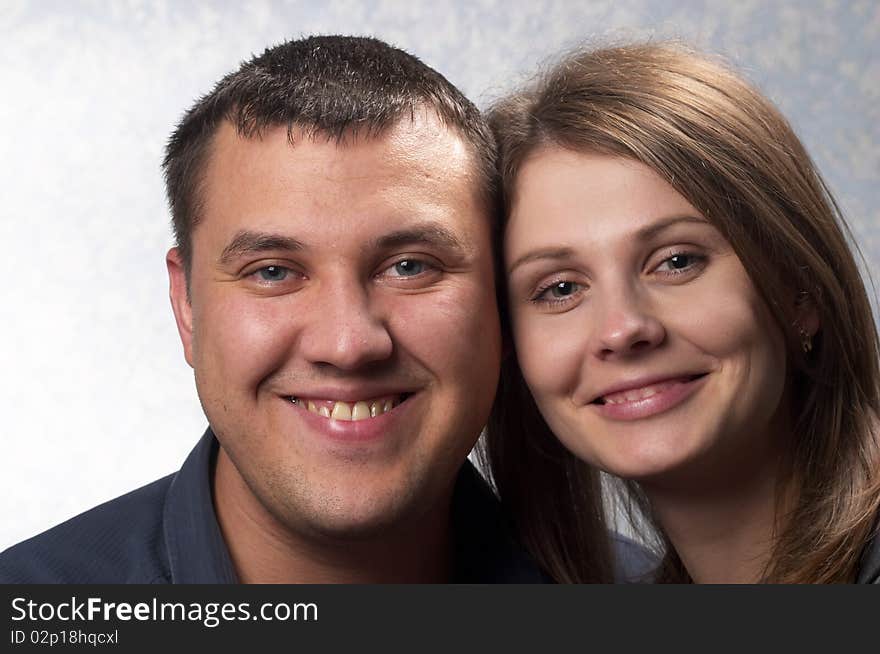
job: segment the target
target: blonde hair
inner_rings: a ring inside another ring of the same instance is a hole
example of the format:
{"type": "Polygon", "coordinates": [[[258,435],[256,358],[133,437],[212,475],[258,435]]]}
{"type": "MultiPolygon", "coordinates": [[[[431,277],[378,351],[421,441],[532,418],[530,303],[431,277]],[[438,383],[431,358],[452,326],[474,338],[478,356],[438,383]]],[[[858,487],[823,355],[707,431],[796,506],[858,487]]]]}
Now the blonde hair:
{"type": "MultiPolygon", "coordinates": [[[[675,43],[647,43],[572,53],[525,89],[498,102],[488,114],[500,145],[500,167],[507,214],[521,164],[533,153],[547,145],[630,158],[647,165],[670,184],[720,230],[732,246],[786,336],[794,436],[785,488],[796,500],[781,520],[763,580],[769,582],[847,582],[855,578],[860,554],[870,536],[880,502],[880,449],[877,432],[880,409],[880,354],[869,297],[847,239],[852,237],[830,192],[791,127],[772,103],[726,66],[675,43]],[[801,348],[793,298],[799,292],[818,312],[820,329],[808,354],[801,348]]],[[[490,425],[485,454],[501,496],[516,514],[524,540],[541,563],[560,581],[590,581],[596,566],[591,549],[596,529],[588,534],[573,512],[600,502],[595,473],[556,444],[547,424],[525,423],[536,409],[530,399],[524,401],[521,374],[514,358],[506,363],[505,375],[490,425]],[[591,488],[589,498],[559,497],[559,483],[547,480],[561,474],[576,493],[591,488]],[[576,507],[564,514],[544,515],[540,507],[565,502],[576,507]],[[541,494],[545,485],[556,495],[541,494]],[[576,559],[591,561],[584,569],[576,559]]],[[[660,580],[687,581],[687,574],[658,525],[653,524],[665,549],[660,580]]],[[[643,508],[650,521],[650,508],[633,483],[628,498],[643,508]]]]}

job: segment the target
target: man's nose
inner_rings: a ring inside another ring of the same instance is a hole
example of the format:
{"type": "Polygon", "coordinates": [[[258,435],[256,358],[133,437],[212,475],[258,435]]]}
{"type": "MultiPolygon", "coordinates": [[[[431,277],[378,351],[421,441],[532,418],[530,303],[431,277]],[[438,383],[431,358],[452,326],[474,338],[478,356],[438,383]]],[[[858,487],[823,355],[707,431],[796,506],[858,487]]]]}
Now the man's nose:
{"type": "Polygon", "coordinates": [[[594,355],[601,359],[623,358],[648,352],[663,343],[666,338],[666,330],[648,301],[639,295],[636,289],[621,289],[604,295],[601,299],[594,314],[597,320],[592,337],[592,348],[594,355]]]}
{"type": "Polygon", "coordinates": [[[354,370],[370,363],[390,358],[393,348],[392,339],[384,320],[375,310],[366,290],[360,286],[349,284],[334,284],[333,288],[326,289],[300,339],[301,354],[310,362],[316,364],[326,364],[342,370],[354,370]]]}

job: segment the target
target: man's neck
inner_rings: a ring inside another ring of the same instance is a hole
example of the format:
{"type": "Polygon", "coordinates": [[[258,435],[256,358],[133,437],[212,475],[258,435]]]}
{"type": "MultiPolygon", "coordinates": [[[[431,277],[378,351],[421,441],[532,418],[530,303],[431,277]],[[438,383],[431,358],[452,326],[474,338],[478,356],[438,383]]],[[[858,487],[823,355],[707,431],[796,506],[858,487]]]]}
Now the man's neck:
{"type": "Polygon", "coordinates": [[[421,517],[414,523],[381,530],[381,535],[353,539],[299,534],[288,528],[275,518],[252,493],[225,452],[220,447],[214,477],[214,505],[221,531],[240,582],[245,583],[439,583],[448,581],[452,573],[452,552],[448,503],[421,517]]]}

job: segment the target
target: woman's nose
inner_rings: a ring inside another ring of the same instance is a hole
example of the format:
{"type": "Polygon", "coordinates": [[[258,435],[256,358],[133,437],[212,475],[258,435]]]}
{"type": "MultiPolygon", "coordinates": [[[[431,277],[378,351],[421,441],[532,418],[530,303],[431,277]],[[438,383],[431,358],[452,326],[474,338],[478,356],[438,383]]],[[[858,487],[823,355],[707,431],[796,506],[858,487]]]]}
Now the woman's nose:
{"type": "Polygon", "coordinates": [[[593,336],[592,348],[594,355],[602,359],[631,356],[647,352],[655,348],[665,340],[666,332],[661,321],[647,305],[646,301],[638,297],[637,293],[631,290],[604,297],[597,312],[599,321],[593,336]]]}

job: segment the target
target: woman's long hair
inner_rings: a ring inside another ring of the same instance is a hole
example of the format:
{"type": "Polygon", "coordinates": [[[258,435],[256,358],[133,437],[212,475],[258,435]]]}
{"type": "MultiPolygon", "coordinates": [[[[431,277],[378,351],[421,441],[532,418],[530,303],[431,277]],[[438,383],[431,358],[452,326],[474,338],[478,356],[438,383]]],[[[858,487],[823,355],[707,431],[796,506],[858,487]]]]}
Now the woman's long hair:
{"type": "MultiPolygon", "coordinates": [[[[573,53],[522,91],[501,100],[490,110],[490,121],[498,139],[506,216],[515,200],[517,173],[526,159],[546,146],[629,158],[647,165],[699,210],[730,243],[786,336],[794,439],[782,488],[794,501],[781,516],[763,582],[852,582],[864,546],[870,537],[880,502],[880,447],[877,440],[880,409],[880,371],[877,333],[869,298],[848,240],[853,239],[831,194],[787,121],[767,99],[724,65],[677,44],[649,43],[573,53]],[[803,351],[796,323],[795,294],[801,294],[818,312],[820,327],[810,352],[803,351]]],[[[523,539],[541,564],[560,581],[598,581],[607,569],[607,545],[595,545],[603,519],[595,513],[601,501],[596,473],[558,444],[525,389],[514,355],[505,362],[504,376],[486,437],[484,455],[503,501],[514,511],[523,539]]],[[[648,519],[664,556],[657,579],[669,581],[690,580],[637,485],[629,482],[625,496],[648,519]]]]}

